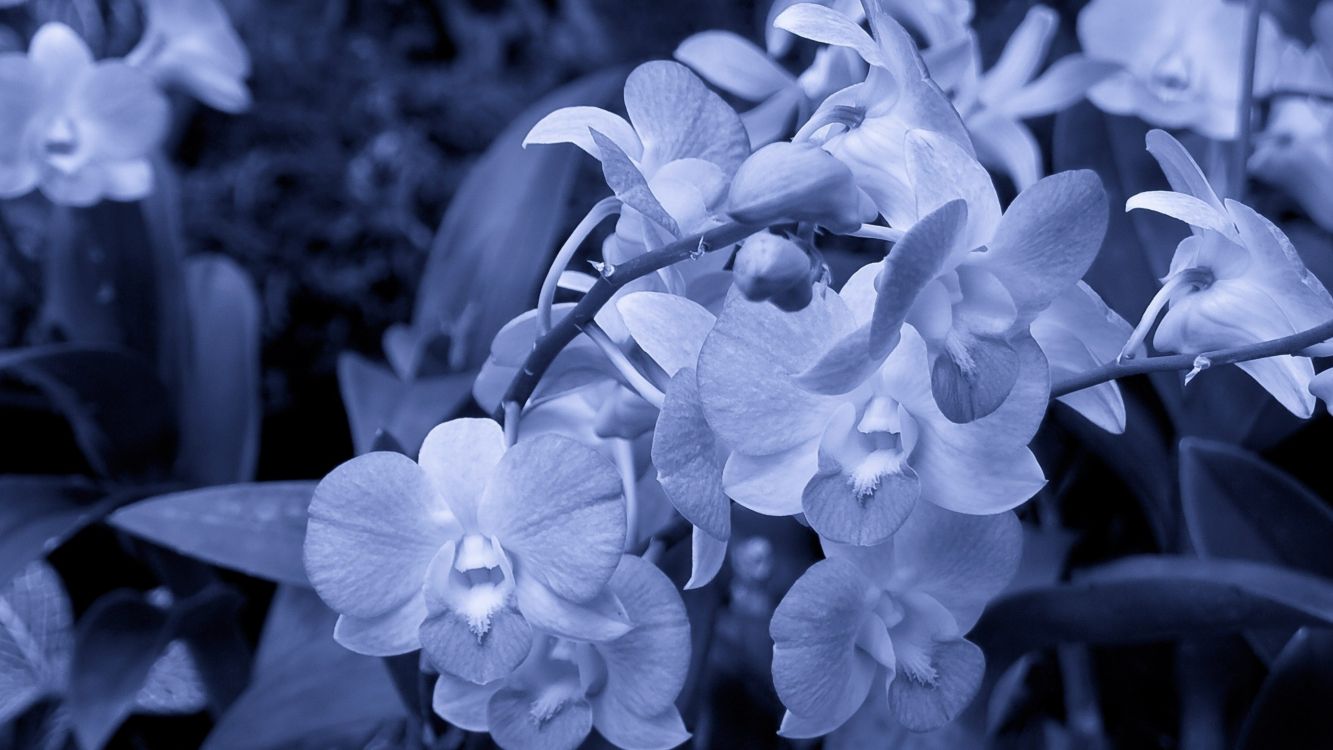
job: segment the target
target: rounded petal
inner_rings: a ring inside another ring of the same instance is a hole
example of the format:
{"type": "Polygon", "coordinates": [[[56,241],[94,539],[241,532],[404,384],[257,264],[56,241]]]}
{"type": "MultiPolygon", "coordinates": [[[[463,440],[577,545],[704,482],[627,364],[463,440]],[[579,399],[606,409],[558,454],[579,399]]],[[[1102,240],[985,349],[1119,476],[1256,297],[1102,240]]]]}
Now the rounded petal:
{"type": "Polygon", "coordinates": [[[700,395],[708,422],[728,446],[753,456],[785,451],[820,434],[838,400],[808,392],[794,383],[793,377],[816,362],[828,345],[853,329],[850,311],[837,295],[818,289],[811,304],[798,312],[785,312],[766,302],[751,303],[736,291],[730,295],[700,354],[698,372],[700,395]]]}
{"type": "Polygon", "coordinates": [[[985,659],[980,648],[968,641],[962,639],[937,644],[934,649],[932,664],[937,675],[934,684],[925,683],[901,672],[888,688],[889,709],[903,725],[910,730],[921,732],[936,729],[952,721],[969,704],[979,688],[985,669],[985,659]]]}
{"type": "Polygon", "coordinates": [[[584,603],[575,603],[556,594],[532,576],[517,576],[516,593],[519,610],[532,626],[558,636],[579,640],[602,641],[621,637],[633,627],[623,605],[611,591],[606,589],[596,597],[584,603]]]}
{"type": "MultiPolygon", "coordinates": [[[[962,199],[967,207],[961,218],[968,223],[959,250],[971,250],[988,243],[995,232],[1001,217],[1000,203],[990,176],[973,155],[952,139],[941,134],[923,130],[914,130],[907,133],[905,145],[908,170],[916,193],[917,213],[924,218],[954,200],[962,199]]],[[[949,224],[956,220],[950,217],[949,224]]]]}
{"type": "Polygon", "coordinates": [[[1029,337],[1013,341],[1020,358],[1019,375],[1007,400],[990,415],[965,424],[953,423],[940,412],[931,393],[924,341],[909,327],[904,327],[903,340],[888,361],[886,383],[891,393],[902,403],[920,430],[908,460],[921,482],[922,499],[961,513],[989,514],[1011,509],[1033,496],[1046,483],[1040,467],[1026,446],[1036,432],[1047,407],[1049,395],[1049,373],[1042,351],[1029,337]]]}
{"type": "Polygon", "coordinates": [[[548,716],[534,714],[534,702],[539,698],[533,691],[506,688],[497,692],[490,700],[487,715],[491,736],[503,750],[576,750],[592,731],[593,713],[590,704],[582,698],[572,698],[564,702],[548,716]]]}
{"type": "Polygon", "coordinates": [[[678,372],[667,385],[666,396],[653,436],[652,456],[659,481],[673,505],[690,522],[720,540],[730,537],[730,501],[723,489],[723,468],[726,455],[721,453],[713,432],[706,421],[698,393],[695,371],[689,367],[678,372]]]}
{"type": "Polygon", "coordinates": [[[607,683],[597,701],[604,711],[650,718],[672,708],[687,676],[691,650],[689,621],[682,601],[670,579],[652,564],[636,556],[625,555],[611,580],[611,589],[620,599],[634,626],[628,633],[614,640],[593,645],[606,661],[607,683]]]}
{"type": "Polygon", "coordinates": [[[897,568],[914,572],[912,588],[930,595],[952,613],[961,633],[970,630],[986,604],[1006,587],[1016,571],[1022,552],[1022,528],[1013,512],[982,516],[958,513],[923,502],[914,510],[894,536],[893,550],[897,568]]]}
{"type": "Polygon", "coordinates": [[[487,483],[506,450],[502,429],[495,421],[488,419],[462,418],[442,423],[431,430],[422,444],[418,461],[433,483],[435,489],[466,529],[476,529],[477,509],[487,483]]]}
{"type": "Polygon", "coordinates": [[[433,610],[421,626],[419,633],[423,651],[430,662],[439,671],[479,685],[495,681],[511,674],[527,658],[533,639],[532,628],[511,602],[491,612],[485,630],[479,629],[465,616],[448,608],[431,606],[433,610]]]}
{"type": "Polygon", "coordinates": [[[165,97],[143,72],[122,62],[111,61],[97,64],[89,74],[81,79],[81,84],[71,97],[70,114],[85,131],[80,135],[89,139],[98,155],[111,160],[127,160],[145,156],[159,145],[166,133],[170,107],[165,97]]]}
{"type": "Polygon", "coordinates": [[[684,297],[659,292],[643,291],[629,294],[619,299],[616,305],[630,334],[636,343],[669,375],[675,375],[680,369],[695,366],[704,341],[715,322],[714,316],[698,303],[684,297]]]}
{"type": "Polygon", "coordinates": [[[629,118],[643,143],[643,163],[650,172],[671,161],[684,158],[699,158],[721,167],[725,173],[732,174],[750,152],[748,135],[737,113],[683,64],[659,60],[640,64],[626,79],[624,95],[629,118]]]}
{"type": "Polygon", "coordinates": [[[318,484],[310,505],[304,552],[306,569],[315,590],[334,611],[359,618],[375,618],[401,606],[420,593],[430,563],[444,542],[459,531],[456,522],[435,493],[424,471],[412,460],[398,453],[376,452],[360,456],[339,466],[318,484]]]}
{"type": "Polygon", "coordinates": [[[624,710],[624,705],[612,701],[594,700],[593,705],[594,716],[593,723],[598,732],[616,747],[626,750],[668,750],[684,743],[691,737],[677,709],[673,706],[652,717],[642,717],[624,710]]]}
{"type": "Polygon", "coordinates": [[[760,101],[795,83],[793,76],[752,42],[732,32],[713,30],[692,35],[677,47],[673,57],[690,67],[712,85],[749,101],[760,101]]]}
{"type": "Polygon", "coordinates": [[[597,595],[617,567],[626,535],[626,513],[620,475],[607,459],[591,448],[567,438],[547,434],[519,442],[505,453],[487,486],[478,514],[480,528],[498,539],[505,550],[519,561],[524,575],[532,575],[561,596],[581,603],[597,595]]]}
{"type": "Polygon", "coordinates": [[[727,494],[739,504],[752,511],[771,516],[791,516],[802,512],[802,494],[805,486],[818,470],[818,458],[819,438],[815,438],[781,452],[760,456],[731,453],[723,469],[723,484],[727,494]]]}
{"type": "Polygon", "coordinates": [[[986,253],[981,255],[980,263],[1000,279],[1013,296],[1022,320],[1029,320],[1084,276],[1100,249],[1109,217],[1106,195],[1098,175],[1088,170],[1075,170],[1048,176],[1021,193],[1004,214],[986,253]]]}
{"type": "Polygon", "coordinates": [[[333,636],[338,643],[351,651],[370,656],[392,656],[420,649],[419,628],[428,615],[423,596],[416,596],[407,603],[384,614],[371,618],[360,618],[342,615],[337,620],[333,636]]]}
{"type": "Polygon", "coordinates": [[[484,685],[479,685],[442,673],[437,678],[433,692],[432,703],[433,710],[446,721],[467,731],[478,732],[488,732],[488,706],[492,696],[505,684],[500,680],[484,685]]]}
{"type": "Polygon", "coordinates": [[[523,146],[538,144],[572,143],[599,160],[602,153],[593,140],[591,130],[595,129],[614,141],[625,153],[636,159],[642,158],[643,147],[633,127],[621,117],[600,108],[583,106],[561,108],[547,115],[534,126],[524,139],[523,146]]]}
{"type": "Polygon", "coordinates": [[[33,36],[29,46],[28,57],[38,70],[49,90],[66,90],[93,67],[93,55],[84,40],[71,28],[61,23],[52,23],[42,25],[33,36]]]}
{"type": "Polygon", "coordinates": [[[866,596],[870,583],[853,564],[843,559],[833,558],[814,563],[793,585],[776,608],[770,624],[770,634],[774,641],[772,672],[774,685],[783,703],[793,712],[816,720],[845,712],[848,718],[859,707],[870,687],[870,681],[854,679],[862,673],[870,657],[856,648],[856,638],[867,611],[866,596]]]}

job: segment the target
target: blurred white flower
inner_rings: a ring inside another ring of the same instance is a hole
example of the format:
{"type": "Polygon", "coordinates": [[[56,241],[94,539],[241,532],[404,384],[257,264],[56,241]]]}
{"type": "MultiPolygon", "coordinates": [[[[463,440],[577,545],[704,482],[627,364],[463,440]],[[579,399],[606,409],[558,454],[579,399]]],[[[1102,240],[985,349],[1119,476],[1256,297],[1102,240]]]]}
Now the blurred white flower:
{"type": "Polygon", "coordinates": [[[215,109],[230,113],[246,111],[251,106],[251,96],[245,82],[251,71],[251,58],[218,0],[143,0],[147,17],[147,27],[141,40],[126,58],[129,63],[144,70],[162,86],[179,88],[215,109]]]}

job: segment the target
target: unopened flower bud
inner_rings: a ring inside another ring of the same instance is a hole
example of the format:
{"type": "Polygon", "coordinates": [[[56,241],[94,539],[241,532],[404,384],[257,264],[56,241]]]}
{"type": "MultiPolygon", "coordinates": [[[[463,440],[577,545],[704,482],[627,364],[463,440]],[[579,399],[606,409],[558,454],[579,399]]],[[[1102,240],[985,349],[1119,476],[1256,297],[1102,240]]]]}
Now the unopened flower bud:
{"type": "Polygon", "coordinates": [[[794,241],[769,233],[759,233],[748,238],[737,253],[734,266],[735,281],[742,294],[751,301],[770,301],[781,309],[794,312],[803,309],[811,300],[815,269],[808,254],[794,241]]]}
{"type": "Polygon", "coordinates": [[[759,149],[740,166],[732,181],[727,210],[732,218],[745,223],[767,225],[783,222],[808,222],[818,224],[836,232],[849,232],[874,218],[875,210],[870,200],[856,185],[852,172],[839,160],[819,147],[809,143],[777,142],[759,149]]]}

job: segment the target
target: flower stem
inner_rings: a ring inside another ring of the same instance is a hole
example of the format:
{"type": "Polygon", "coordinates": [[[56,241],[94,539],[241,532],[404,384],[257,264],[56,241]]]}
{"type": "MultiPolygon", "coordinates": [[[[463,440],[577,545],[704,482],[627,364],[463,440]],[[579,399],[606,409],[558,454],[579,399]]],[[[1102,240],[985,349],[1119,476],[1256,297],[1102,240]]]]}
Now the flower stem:
{"type": "Polygon", "coordinates": [[[619,288],[632,281],[671,265],[697,256],[700,250],[708,251],[732,245],[763,228],[737,223],[728,223],[701,233],[685,237],[659,249],[648,252],[619,265],[604,265],[599,279],[568,314],[560,319],[547,333],[539,337],[507,390],[502,402],[524,405],[555,358],[586,326],[619,288]]]}
{"type": "Polygon", "coordinates": [[[1235,200],[1244,202],[1248,159],[1250,147],[1254,96],[1254,75],[1256,66],[1259,26],[1265,0],[1247,0],[1244,33],[1243,69],[1240,84],[1240,98],[1237,116],[1237,137],[1234,144],[1233,159],[1229,176],[1231,184],[1228,193],[1235,200]]]}
{"type": "Polygon", "coordinates": [[[557,253],[539,291],[537,320],[540,333],[544,334],[550,330],[552,325],[552,307],[560,278],[575,253],[594,228],[604,220],[619,211],[620,202],[614,196],[598,202],[579,223],[557,253]]]}
{"type": "Polygon", "coordinates": [[[598,347],[634,391],[641,397],[660,410],[664,403],[665,394],[642,374],[594,320],[584,325],[583,331],[598,347]]]}
{"type": "Polygon", "coordinates": [[[1052,384],[1051,397],[1055,398],[1123,377],[1154,372],[1192,370],[1201,362],[1206,362],[1208,367],[1250,361],[1278,355],[1293,354],[1333,338],[1333,319],[1309,329],[1285,337],[1243,346],[1200,353],[1150,357],[1109,363],[1052,384]]]}

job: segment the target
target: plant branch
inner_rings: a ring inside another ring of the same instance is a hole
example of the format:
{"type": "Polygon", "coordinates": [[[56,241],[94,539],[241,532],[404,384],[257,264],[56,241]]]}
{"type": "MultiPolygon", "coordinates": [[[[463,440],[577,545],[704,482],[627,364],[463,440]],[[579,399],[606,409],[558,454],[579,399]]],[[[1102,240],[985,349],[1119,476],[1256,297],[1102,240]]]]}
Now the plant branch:
{"type": "Polygon", "coordinates": [[[1256,64],[1259,27],[1264,0],[1247,0],[1246,8],[1242,79],[1240,83],[1240,98],[1237,116],[1237,137],[1234,144],[1233,159],[1229,176],[1231,184],[1227,194],[1234,199],[1243,202],[1246,182],[1247,165],[1250,146],[1254,98],[1254,77],[1256,64]]]}
{"type": "Polygon", "coordinates": [[[1109,363],[1052,384],[1051,398],[1055,398],[1123,377],[1154,372],[1205,369],[1221,365],[1238,363],[1286,354],[1292,354],[1333,338],[1333,319],[1312,328],[1285,337],[1243,346],[1200,353],[1149,357],[1109,363]]]}
{"type": "Polygon", "coordinates": [[[651,251],[618,265],[605,264],[597,281],[568,314],[555,323],[547,333],[539,337],[507,390],[496,418],[503,419],[506,404],[525,405],[554,359],[586,326],[620,288],[632,281],[666,267],[718,248],[727,247],[758,231],[763,227],[735,223],[730,223],[683,238],[661,248],[651,251]]]}

